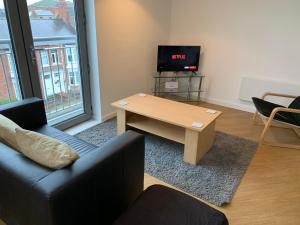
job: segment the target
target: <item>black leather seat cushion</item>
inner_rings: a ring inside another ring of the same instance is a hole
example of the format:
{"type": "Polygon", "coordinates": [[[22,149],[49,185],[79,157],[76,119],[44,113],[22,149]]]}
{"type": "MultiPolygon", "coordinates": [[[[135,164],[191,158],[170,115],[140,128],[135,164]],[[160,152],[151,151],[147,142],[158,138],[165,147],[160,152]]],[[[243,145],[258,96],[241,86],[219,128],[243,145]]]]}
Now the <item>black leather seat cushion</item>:
{"type": "MultiPolygon", "coordinates": [[[[300,96],[296,98],[295,98],[293,102],[289,105],[289,108],[296,109],[300,109],[300,96]]],[[[300,126],[300,114],[298,113],[293,113],[292,116],[296,122],[297,125],[300,126]]]]}
{"type": "Polygon", "coordinates": [[[77,138],[73,136],[67,134],[59,130],[54,128],[47,125],[46,125],[39,127],[40,128],[34,130],[34,131],[51,137],[62,141],[69,145],[71,147],[81,156],[82,156],[94,150],[95,150],[96,146],[93,145],[77,138]]]}
{"type": "Polygon", "coordinates": [[[228,225],[228,222],[224,214],[197,200],[183,193],[167,187],[159,185],[153,185],[143,192],[133,205],[118,219],[115,221],[114,225],[228,225]]]}
{"type": "MultiPolygon", "coordinates": [[[[259,112],[263,115],[269,118],[274,108],[275,109],[277,107],[281,107],[286,108],[286,107],[266,101],[265,100],[254,97],[252,99],[255,106],[258,111],[259,112]]],[[[298,122],[294,114],[295,113],[283,112],[277,112],[274,118],[277,120],[288,123],[300,126],[300,119],[298,122]]]]}

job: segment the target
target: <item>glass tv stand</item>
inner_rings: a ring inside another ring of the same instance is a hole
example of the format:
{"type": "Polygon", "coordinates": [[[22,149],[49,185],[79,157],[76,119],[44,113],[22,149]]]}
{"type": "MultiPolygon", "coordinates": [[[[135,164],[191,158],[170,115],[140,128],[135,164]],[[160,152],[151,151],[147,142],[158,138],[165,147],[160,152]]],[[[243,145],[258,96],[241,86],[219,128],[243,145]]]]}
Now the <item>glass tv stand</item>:
{"type": "Polygon", "coordinates": [[[156,96],[162,97],[178,101],[189,102],[200,102],[201,98],[203,79],[205,76],[195,72],[159,72],[154,76],[155,82],[153,93],[156,96]]]}

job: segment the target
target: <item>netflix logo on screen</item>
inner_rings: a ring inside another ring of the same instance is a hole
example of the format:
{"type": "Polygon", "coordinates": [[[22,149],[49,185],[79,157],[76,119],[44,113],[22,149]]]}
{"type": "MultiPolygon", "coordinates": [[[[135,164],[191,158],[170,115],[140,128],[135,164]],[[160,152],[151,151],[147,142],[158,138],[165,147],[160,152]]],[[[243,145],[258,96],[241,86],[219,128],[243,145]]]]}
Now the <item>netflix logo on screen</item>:
{"type": "Polygon", "coordinates": [[[172,58],[172,60],[185,60],[186,59],[186,55],[184,54],[175,54],[171,56],[172,58]]]}
{"type": "Polygon", "coordinates": [[[199,66],[200,54],[201,47],[199,46],[158,46],[158,57],[157,70],[158,72],[169,71],[173,72],[184,71],[198,71],[199,66]]]}

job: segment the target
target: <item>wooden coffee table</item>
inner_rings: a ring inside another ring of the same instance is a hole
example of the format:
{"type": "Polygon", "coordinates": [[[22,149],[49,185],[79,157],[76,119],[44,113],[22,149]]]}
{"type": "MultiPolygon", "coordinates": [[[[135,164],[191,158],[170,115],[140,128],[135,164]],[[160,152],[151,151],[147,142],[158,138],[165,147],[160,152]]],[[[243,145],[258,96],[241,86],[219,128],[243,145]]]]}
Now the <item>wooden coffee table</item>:
{"type": "Polygon", "coordinates": [[[207,108],[192,105],[169,100],[149,95],[144,96],[139,94],[137,94],[113,103],[111,105],[117,108],[117,130],[118,134],[121,134],[131,127],[139,129],[168,139],[184,144],[184,161],[191,164],[196,165],[199,161],[212,146],[215,134],[215,121],[221,114],[220,110],[213,113],[209,113],[207,108]],[[196,128],[191,125],[195,122],[204,124],[201,128],[196,128]]]}

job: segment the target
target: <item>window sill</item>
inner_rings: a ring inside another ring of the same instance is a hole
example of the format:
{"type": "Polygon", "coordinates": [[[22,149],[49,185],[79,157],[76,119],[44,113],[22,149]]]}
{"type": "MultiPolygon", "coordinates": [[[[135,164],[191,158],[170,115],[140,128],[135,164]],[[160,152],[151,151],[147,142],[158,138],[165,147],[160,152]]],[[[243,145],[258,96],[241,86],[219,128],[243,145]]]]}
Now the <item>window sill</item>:
{"type": "Polygon", "coordinates": [[[100,121],[92,119],[92,120],[87,121],[75,126],[71,128],[69,128],[63,131],[70,135],[75,135],[83,131],[88,129],[101,123],[100,121]]]}

